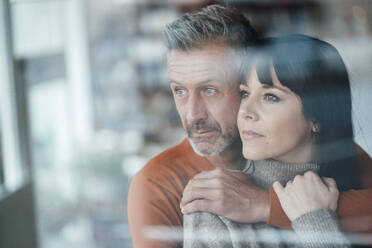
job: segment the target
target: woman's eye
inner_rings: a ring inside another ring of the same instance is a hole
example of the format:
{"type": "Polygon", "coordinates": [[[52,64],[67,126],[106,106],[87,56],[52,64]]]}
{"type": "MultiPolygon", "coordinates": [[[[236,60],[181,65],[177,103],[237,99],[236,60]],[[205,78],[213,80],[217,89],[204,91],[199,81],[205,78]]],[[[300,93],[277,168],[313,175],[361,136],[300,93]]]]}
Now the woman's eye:
{"type": "Polygon", "coordinates": [[[214,95],[212,94],[216,93],[216,89],[215,88],[207,87],[205,89],[205,93],[208,95],[214,95]]]}
{"type": "Polygon", "coordinates": [[[244,90],[240,90],[240,96],[242,99],[245,98],[249,97],[249,93],[248,92],[244,90]]]}
{"type": "Polygon", "coordinates": [[[277,98],[277,96],[273,94],[268,93],[266,94],[265,95],[265,100],[272,102],[279,102],[280,100],[278,96],[277,98]]]}

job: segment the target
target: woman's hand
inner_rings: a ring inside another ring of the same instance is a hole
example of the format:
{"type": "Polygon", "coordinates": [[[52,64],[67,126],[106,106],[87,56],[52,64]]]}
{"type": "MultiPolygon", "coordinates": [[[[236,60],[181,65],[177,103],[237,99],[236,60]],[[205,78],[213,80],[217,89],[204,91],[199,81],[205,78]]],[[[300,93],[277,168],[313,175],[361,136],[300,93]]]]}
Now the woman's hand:
{"type": "Polygon", "coordinates": [[[312,211],[324,208],[328,208],[334,211],[336,211],[339,193],[335,180],[331,178],[320,178],[316,173],[309,171],[302,175],[298,175],[292,180],[287,183],[285,187],[278,181],[273,184],[273,187],[280,201],[282,208],[291,221],[292,221],[298,217],[312,211]]]}
{"type": "Polygon", "coordinates": [[[197,175],[186,185],[180,205],[182,213],[187,214],[200,211],[204,212],[208,212],[222,216],[238,222],[247,223],[253,223],[262,221],[266,221],[269,214],[269,191],[260,188],[254,185],[248,177],[243,172],[234,172],[219,168],[213,170],[202,172],[197,175]]]}

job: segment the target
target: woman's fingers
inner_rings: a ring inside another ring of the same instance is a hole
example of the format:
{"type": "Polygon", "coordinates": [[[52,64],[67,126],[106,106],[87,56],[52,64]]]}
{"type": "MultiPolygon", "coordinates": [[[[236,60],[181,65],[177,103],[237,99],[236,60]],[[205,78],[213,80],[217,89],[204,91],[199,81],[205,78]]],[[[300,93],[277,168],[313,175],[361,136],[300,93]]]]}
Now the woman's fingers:
{"type": "Polygon", "coordinates": [[[305,171],[304,177],[309,180],[311,181],[315,181],[317,183],[321,184],[323,183],[321,178],[320,178],[318,174],[313,171],[307,171],[306,173],[305,171]]]}
{"type": "Polygon", "coordinates": [[[214,200],[218,200],[222,198],[223,191],[222,191],[218,189],[208,188],[203,188],[197,187],[190,190],[185,190],[183,196],[181,200],[180,206],[182,207],[191,202],[196,200],[203,199],[214,200]]]}
{"type": "Polygon", "coordinates": [[[337,208],[339,193],[336,182],[333,178],[323,177],[322,179],[324,183],[325,183],[328,188],[329,193],[333,196],[335,200],[330,203],[330,209],[334,210],[338,209],[337,208]]]}
{"type": "Polygon", "coordinates": [[[233,178],[242,179],[242,175],[246,176],[240,171],[219,168],[215,168],[215,169],[207,171],[203,171],[200,173],[196,175],[195,175],[193,179],[203,179],[222,178],[233,178]]]}
{"type": "Polygon", "coordinates": [[[213,178],[226,175],[223,173],[223,169],[219,168],[218,168],[211,170],[207,171],[203,171],[200,173],[194,176],[194,179],[206,179],[213,178]]]}
{"type": "Polygon", "coordinates": [[[184,214],[189,214],[195,212],[208,212],[216,214],[218,214],[218,212],[216,208],[215,209],[215,204],[213,204],[213,201],[206,199],[201,199],[199,200],[195,200],[181,207],[181,212],[184,214]]]}
{"type": "Polygon", "coordinates": [[[236,190],[241,188],[243,184],[252,184],[247,179],[246,175],[240,172],[233,172],[218,168],[210,171],[205,171],[198,174],[192,179],[188,182],[184,190],[183,195],[180,205],[180,207],[192,201],[197,199],[204,198],[212,200],[217,200],[221,198],[221,194],[228,194],[225,192],[236,192],[236,190]]]}
{"type": "Polygon", "coordinates": [[[333,189],[337,189],[337,185],[335,180],[333,178],[323,177],[322,179],[325,184],[330,190],[333,189]]]}
{"type": "Polygon", "coordinates": [[[275,192],[279,198],[279,200],[282,196],[284,192],[284,188],[282,184],[278,181],[276,181],[275,183],[274,181],[273,188],[275,192]]]}
{"type": "Polygon", "coordinates": [[[217,178],[200,178],[196,179],[191,179],[188,183],[185,188],[185,190],[191,188],[204,188],[202,187],[209,188],[224,188],[224,181],[217,178]]]}

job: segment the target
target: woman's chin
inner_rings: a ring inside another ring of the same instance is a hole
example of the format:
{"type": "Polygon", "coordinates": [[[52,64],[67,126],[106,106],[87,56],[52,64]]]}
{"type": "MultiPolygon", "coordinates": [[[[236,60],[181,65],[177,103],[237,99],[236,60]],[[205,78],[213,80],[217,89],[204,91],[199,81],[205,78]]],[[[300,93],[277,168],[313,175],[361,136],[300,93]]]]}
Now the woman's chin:
{"type": "Polygon", "coordinates": [[[251,160],[259,160],[268,159],[269,157],[267,153],[260,150],[257,150],[249,148],[244,149],[244,146],[243,149],[243,155],[246,159],[251,160]]]}

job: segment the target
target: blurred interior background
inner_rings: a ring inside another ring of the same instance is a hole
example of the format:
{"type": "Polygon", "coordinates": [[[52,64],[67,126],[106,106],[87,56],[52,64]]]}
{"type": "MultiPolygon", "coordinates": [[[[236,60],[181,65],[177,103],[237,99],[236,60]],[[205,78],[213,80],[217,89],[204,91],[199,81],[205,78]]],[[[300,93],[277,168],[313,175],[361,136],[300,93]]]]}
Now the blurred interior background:
{"type": "Polygon", "coordinates": [[[212,3],[225,3],[236,6],[246,13],[256,28],[264,35],[275,35],[293,33],[303,33],[319,37],[334,44],[344,58],[351,77],[356,141],[372,156],[372,105],[370,101],[372,94],[372,2],[364,0],[305,0],[231,0],[223,1],[189,0],[0,0],[0,118],[1,122],[0,183],[0,247],[38,247],[42,248],[79,247],[113,248],[120,247],[132,247],[127,221],[126,208],[127,191],[131,177],[152,157],[163,150],[181,141],[185,137],[168,86],[166,67],[166,51],[162,34],[163,27],[185,12],[195,10],[212,3]]]}

